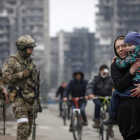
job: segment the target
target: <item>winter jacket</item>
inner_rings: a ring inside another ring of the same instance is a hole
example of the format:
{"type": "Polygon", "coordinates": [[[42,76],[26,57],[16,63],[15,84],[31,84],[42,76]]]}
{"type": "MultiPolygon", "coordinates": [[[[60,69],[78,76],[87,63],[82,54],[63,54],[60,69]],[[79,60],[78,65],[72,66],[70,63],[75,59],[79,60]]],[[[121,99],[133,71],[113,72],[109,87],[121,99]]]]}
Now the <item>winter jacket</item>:
{"type": "Polygon", "coordinates": [[[56,97],[60,96],[61,100],[63,97],[63,93],[65,89],[66,88],[64,88],[61,86],[60,86],[57,91],[56,93],[56,97]]]}
{"type": "MultiPolygon", "coordinates": [[[[116,60],[116,63],[118,67],[122,70],[128,70],[130,68],[131,64],[137,61],[138,60],[140,60],[140,45],[139,45],[137,46],[135,47],[137,48],[133,48],[130,52],[131,53],[127,55],[125,59],[121,59],[119,56],[116,60]]],[[[135,81],[140,80],[140,68],[137,70],[136,70],[134,79],[132,80],[137,80],[135,81]]]]}
{"type": "Polygon", "coordinates": [[[129,70],[125,71],[127,70],[123,70],[119,69],[115,61],[113,64],[112,62],[111,69],[111,76],[115,85],[115,87],[118,91],[119,89],[119,92],[123,92],[127,87],[128,89],[128,87],[130,84],[135,75],[132,75],[129,70]]]}
{"type": "Polygon", "coordinates": [[[84,80],[84,75],[82,71],[75,71],[73,74],[73,80],[70,80],[70,81],[64,92],[63,98],[64,97],[68,97],[69,92],[70,93],[72,97],[81,97],[85,96],[86,88],[88,81],[86,80],[84,80]],[[76,76],[76,73],[81,73],[82,77],[81,80],[78,81],[75,76],[76,76]]]}
{"type": "Polygon", "coordinates": [[[89,82],[86,88],[86,95],[92,94],[100,96],[111,96],[112,92],[112,87],[114,87],[114,85],[110,76],[107,76],[107,77],[103,79],[100,75],[99,73],[99,75],[92,78],[89,82]]]}

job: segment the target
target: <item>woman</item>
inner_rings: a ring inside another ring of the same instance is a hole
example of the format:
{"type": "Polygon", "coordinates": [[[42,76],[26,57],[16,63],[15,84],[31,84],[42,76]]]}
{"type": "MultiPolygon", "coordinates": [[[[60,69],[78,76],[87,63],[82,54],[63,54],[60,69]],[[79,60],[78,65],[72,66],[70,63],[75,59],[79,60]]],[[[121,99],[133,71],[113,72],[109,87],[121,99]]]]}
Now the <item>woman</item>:
{"type": "MultiPolygon", "coordinates": [[[[139,83],[138,85],[134,85],[138,87],[134,89],[130,92],[134,92],[130,95],[132,96],[131,98],[127,98],[121,99],[121,100],[118,107],[118,112],[117,120],[119,127],[121,133],[124,139],[125,140],[135,140],[139,138],[140,138],[140,98],[136,98],[137,97],[139,97],[140,93],[140,88],[139,83]],[[133,98],[134,96],[135,98],[133,98]]],[[[123,71],[119,69],[116,63],[117,62],[112,63],[111,68],[111,75],[115,85],[116,89],[120,91],[121,92],[125,90],[130,84],[132,80],[134,77],[135,72],[140,66],[140,61],[138,61],[133,64],[133,66],[132,64],[130,70],[126,71],[123,71]]],[[[124,44],[124,36],[118,36],[114,42],[114,51],[116,55],[117,56],[123,59],[124,58],[127,56],[126,47],[122,44],[124,44]]]]}

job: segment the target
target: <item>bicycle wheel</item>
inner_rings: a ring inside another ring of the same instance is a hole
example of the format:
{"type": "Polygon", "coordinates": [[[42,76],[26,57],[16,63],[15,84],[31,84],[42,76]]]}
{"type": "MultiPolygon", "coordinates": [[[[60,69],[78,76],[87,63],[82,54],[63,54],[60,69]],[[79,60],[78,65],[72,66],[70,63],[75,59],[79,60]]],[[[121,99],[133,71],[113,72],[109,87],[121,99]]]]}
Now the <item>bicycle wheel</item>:
{"type": "Polygon", "coordinates": [[[106,114],[102,112],[100,118],[100,125],[99,138],[101,140],[109,140],[109,126],[107,126],[103,124],[103,120],[105,119],[106,114]]]}
{"type": "Polygon", "coordinates": [[[66,113],[66,110],[67,109],[63,108],[63,122],[65,126],[66,124],[66,115],[67,117],[66,113]]]}
{"type": "Polygon", "coordinates": [[[73,132],[74,140],[81,140],[82,138],[82,119],[81,115],[77,112],[75,112],[72,116],[72,128],[73,132]]]}

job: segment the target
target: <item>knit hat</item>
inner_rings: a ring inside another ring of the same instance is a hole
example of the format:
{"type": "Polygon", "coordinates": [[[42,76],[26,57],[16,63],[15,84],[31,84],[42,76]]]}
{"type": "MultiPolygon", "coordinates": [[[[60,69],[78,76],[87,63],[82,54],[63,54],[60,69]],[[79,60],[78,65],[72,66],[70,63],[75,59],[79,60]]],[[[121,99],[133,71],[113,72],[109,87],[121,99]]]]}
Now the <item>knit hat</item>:
{"type": "Polygon", "coordinates": [[[107,65],[103,64],[104,65],[101,65],[99,70],[101,71],[103,68],[109,69],[107,65]]]}
{"type": "Polygon", "coordinates": [[[140,45],[140,34],[137,32],[131,32],[127,34],[124,40],[124,43],[129,43],[129,44],[137,46],[140,45]]]}

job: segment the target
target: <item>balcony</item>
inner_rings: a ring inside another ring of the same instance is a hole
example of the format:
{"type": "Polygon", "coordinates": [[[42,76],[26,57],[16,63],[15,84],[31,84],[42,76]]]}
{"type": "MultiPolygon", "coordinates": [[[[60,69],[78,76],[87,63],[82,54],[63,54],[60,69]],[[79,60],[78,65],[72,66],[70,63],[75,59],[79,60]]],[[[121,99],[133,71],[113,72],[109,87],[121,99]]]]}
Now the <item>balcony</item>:
{"type": "Polygon", "coordinates": [[[104,1],[96,5],[96,7],[100,7],[98,8],[105,7],[111,7],[113,3],[112,1],[107,2],[106,0],[102,0],[104,1]]]}
{"type": "Polygon", "coordinates": [[[43,14],[45,13],[41,12],[36,13],[32,12],[27,12],[26,15],[26,17],[43,17],[44,15],[43,14]]]}
{"type": "Polygon", "coordinates": [[[30,21],[26,22],[27,27],[29,24],[29,26],[34,25],[41,25],[42,26],[44,24],[43,21],[33,22],[35,21],[30,21]]]}
{"type": "Polygon", "coordinates": [[[7,42],[5,43],[9,42],[9,39],[8,38],[0,38],[0,42],[7,42]]]}

